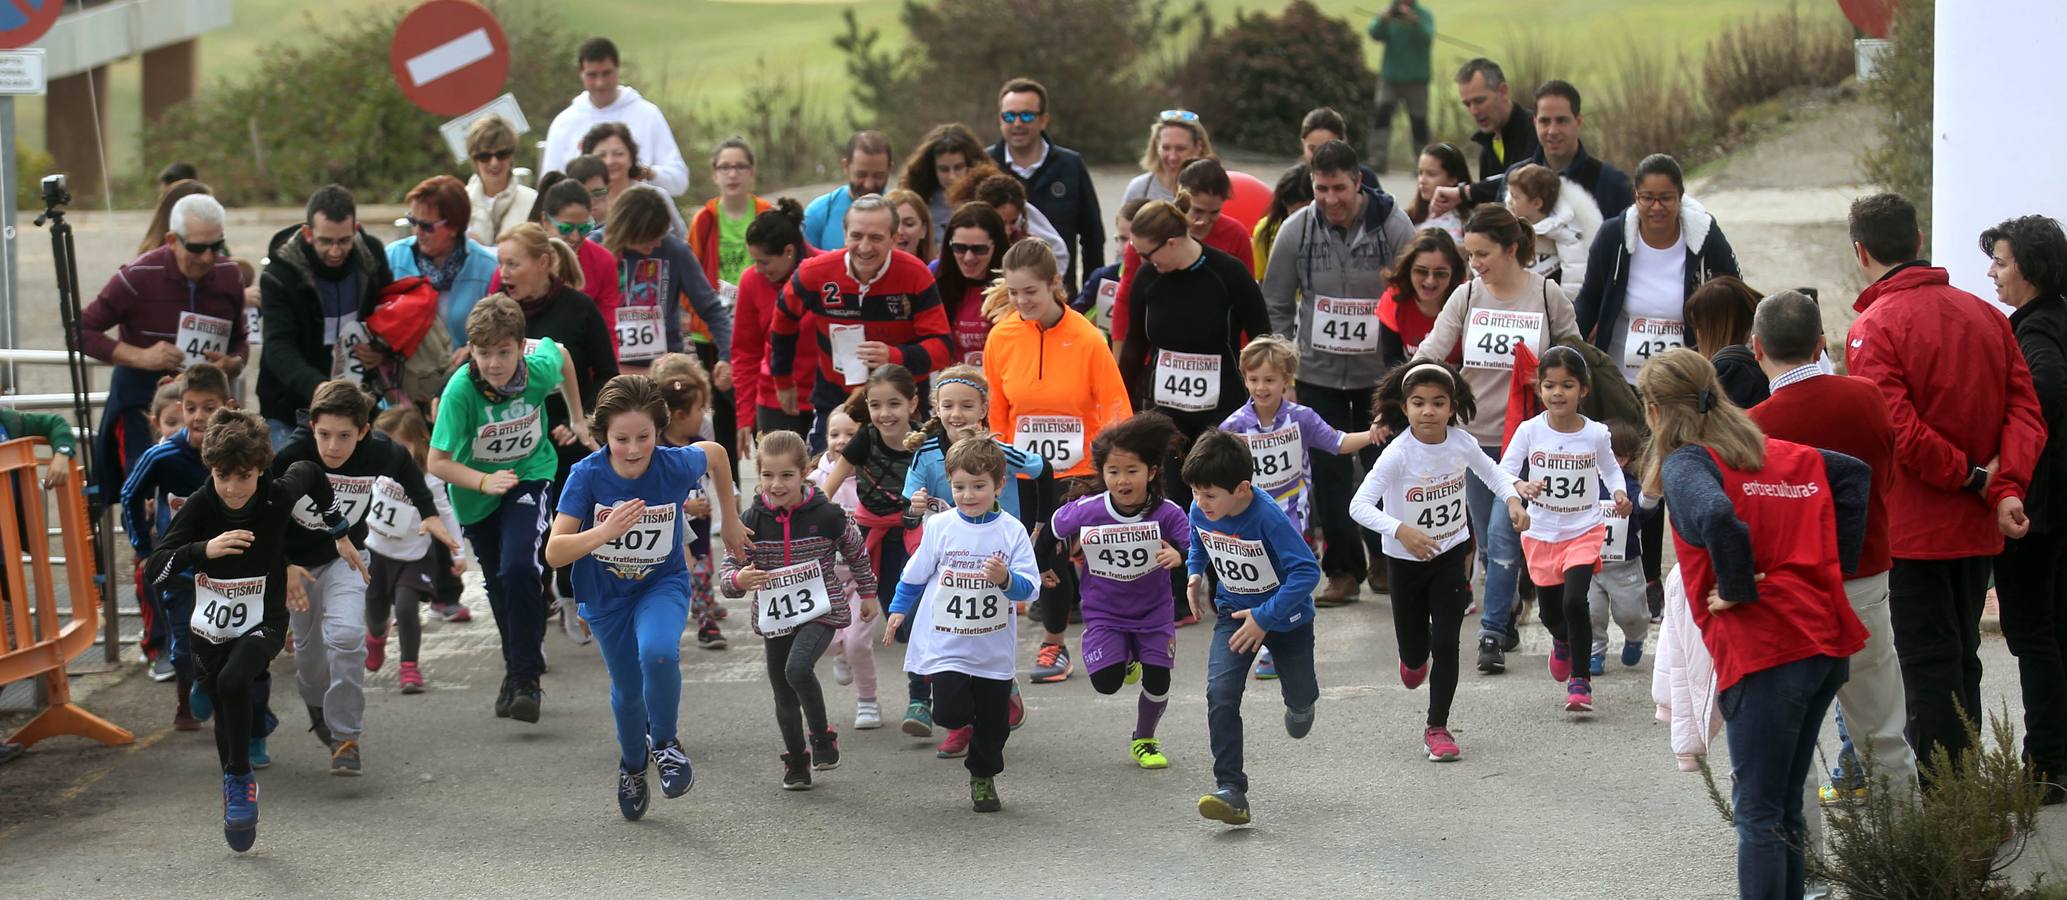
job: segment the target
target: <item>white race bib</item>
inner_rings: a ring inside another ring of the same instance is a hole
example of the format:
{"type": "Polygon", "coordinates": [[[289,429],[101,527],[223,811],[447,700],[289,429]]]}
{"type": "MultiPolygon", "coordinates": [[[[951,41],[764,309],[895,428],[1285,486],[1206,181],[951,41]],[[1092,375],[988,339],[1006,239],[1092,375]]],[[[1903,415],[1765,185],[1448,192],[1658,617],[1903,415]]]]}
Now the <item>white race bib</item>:
{"type": "Polygon", "coordinates": [[[1532,502],[1550,511],[1561,513],[1578,513],[1594,506],[1598,501],[1598,492],[1595,486],[1599,479],[1593,454],[1558,453],[1539,450],[1530,453],[1528,457],[1530,479],[1543,485],[1543,489],[1532,502]]]}
{"type": "Polygon", "coordinates": [[[1197,536],[1207,551],[1220,584],[1231,592],[1241,594],[1266,594],[1280,587],[1280,579],[1261,542],[1208,531],[1200,531],[1197,536]]]}
{"type": "Polygon", "coordinates": [[[1421,531],[1434,541],[1442,542],[1464,530],[1469,522],[1466,506],[1465,473],[1460,472],[1453,478],[1430,485],[1409,485],[1403,494],[1405,508],[1400,516],[1401,521],[1421,531]]]}
{"type": "Polygon", "coordinates": [[[1534,346],[1539,340],[1546,317],[1543,312],[1488,309],[1471,309],[1467,316],[1466,341],[1464,351],[1464,365],[1469,368],[1509,370],[1514,369],[1515,347],[1529,344],[1532,351],[1540,356],[1543,348],[1534,346]]]}
{"type": "Polygon", "coordinates": [[[1378,300],[1346,299],[1317,296],[1311,326],[1311,345],[1317,351],[1338,354],[1369,354],[1378,352],[1379,322],[1377,315],[1378,300]]]}
{"type": "MultiPolygon", "coordinates": [[[[645,572],[679,551],[674,542],[679,504],[647,505],[639,522],[623,535],[603,545],[590,555],[620,578],[635,579],[643,577],[645,572]]],[[[598,525],[608,521],[613,507],[596,503],[593,513],[593,522],[598,525]]]]}
{"type": "Polygon", "coordinates": [[[1217,354],[1195,354],[1164,350],[1158,352],[1154,375],[1154,401],[1156,405],[1189,412],[1202,412],[1214,410],[1220,402],[1222,357],[1217,354]]]}
{"type": "Polygon", "coordinates": [[[1109,330],[1111,326],[1119,285],[1118,281],[1102,278],[1096,292],[1094,311],[1094,323],[1101,325],[1109,330]]]}
{"type": "Polygon", "coordinates": [[[1627,557],[1624,551],[1630,523],[1628,517],[1615,515],[1615,502],[1603,500],[1599,503],[1602,516],[1605,521],[1606,534],[1601,556],[1603,562],[1625,562],[1627,557]]]}
{"type": "Polygon", "coordinates": [[[525,338],[523,346],[523,355],[528,356],[533,355],[541,344],[541,339],[537,338],[525,338]]]}
{"type": "Polygon", "coordinates": [[[226,354],[229,346],[232,326],[231,320],[204,315],[194,312],[180,313],[176,343],[185,356],[184,365],[189,367],[207,362],[207,353],[226,354]]]}
{"type": "Polygon", "coordinates": [[[336,336],[333,342],[333,362],[331,377],[359,384],[366,383],[367,368],[352,351],[355,347],[370,343],[370,335],[363,324],[354,318],[338,321],[336,336]]]}
{"type": "Polygon", "coordinates": [[[366,522],[370,531],[392,541],[405,541],[416,536],[422,523],[420,514],[408,498],[401,484],[390,478],[380,477],[376,483],[369,503],[366,522]]]}
{"type": "Polygon", "coordinates": [[[544,437],[539,408],[533,406],[524,414],[505,421],[485,423],[478,429],[472,448],[473,460],[486,463],[506,463],[518,461],[528,456],[544,437]]]}
{"type": "Polygon", "coordinates": [[[717,294],[722,305],[729,309],[735,307],[738,289],[736,284],[720,279],[717,294]]]}
{"type": "Polygon", "coordinates": [[[192,632],[214,643],[221,643],[241,637],[262,624],[266,578],[262,576],[227,579],[216,579],[198,571],[195,575],[195,601],[189,624],[192,632]]]}
{"type": "Polygon", "coordinates": [[[1683,320],[1655,317],[1631,317],[1625,340],[1622,368],[1629,381],[1633,383],[1641,367],[1652,358],[1673,348],[1686,346],[1683,320]]]}
{"type": "Polygon", "coordinates": [[[1013,442],[1017,448],[1047,460],[1056,473],[1066,472],[1084,458],[1086,430],[1084,422],[1080,418],[1069,416],[1021,416],[1016,419],[1013,442]]]}
{"type": "Polygon", "coordinates": [[[1277,429],[1259,434],[1247,434],[1241,435],[1249,445],[1253,461],[1253,486],[1272,493],[1290,487],[1305,474],[1306,458],[1301,429],[1297,422],[1289,421],[1277,429]]]}
{"type": "Polygon", "coordinates": [[[849,387],[860,385],[865,382],[869,374],[868,367],[859,357],[859,345],[865,341],[865,326],[828,323],[828,338],[836,372],[841,375],[845,385],[849,387]]]}
{"type": "Polygon", "coordinates": [[[757,624],[763,634],[772,634],[789,631],[829,613],[833,606],[825,577],[818,560],[813,560],[806,563],[770,570],[768,584],[755,593],[754,601],[757,611],[757,624]]]}
{"type": "Polygon", "coordinates": [[[1079,541],[1088,570],[1093,575],[1113,581],[1134,581],[1157,570],[1155,556],[1162,544],[1160,525],[1154,522],[1139,522],[1092,526],[1081,529],[1079,541]]]}
{"type": "Polygon", "coordinates": [[[943,569],[931,606],[931,625],[935,632],[960,636],[977,636],[995,633],[1007,627],[1013,614],[1012,605],[1004,599],[1003,591],[981,571],[943,569]]]}
{"type": "MultiPolygon", "coordinates": [[[[330,473],[328,477],[337,507],[348,526],[356,525],[360,515],[368,509],[375,480],[374,476],[352,476],[330,473]]],[[[312,498],[304,497],[300,505],[293,510],[292,517],[297,523],[308,529],[321,532],[328,532],[321,512],[312,498]]]]}
{"type": "Polygon", "coordinates": [[[663,310],[657,306],[623,306],[617,310],[616,335],[618,340],[620,361],[629,362],[649,361],[657,358],[665,352],[663,310]]]}
{"type": "Polygon", "coordinates": [[[259,307],[246,307],[244,311],[245,322],[247,327],[247,341],[262,343],[262,332],[261,311],[259,307]]]}

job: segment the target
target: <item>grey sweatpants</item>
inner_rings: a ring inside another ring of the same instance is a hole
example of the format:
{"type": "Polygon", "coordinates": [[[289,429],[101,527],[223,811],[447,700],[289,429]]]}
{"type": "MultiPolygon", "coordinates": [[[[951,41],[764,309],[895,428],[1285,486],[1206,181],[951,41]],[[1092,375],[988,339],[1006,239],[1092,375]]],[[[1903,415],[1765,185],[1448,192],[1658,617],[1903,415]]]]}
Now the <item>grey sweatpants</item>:
{"type": "Polygon", "coordinates": [[[364,691],[367,629],[365,603],[366,581],[341,559],[310,570],[314,584],[308,589],[308,610],[290,613],[290,627],[293,634],[298,689],[306,706],[322,708],[326,727],[335,740],[357,740],[362,736],[365,702],[364,691]]]}
{"type": "Polygon", "coordinates": [[[1593,637],[1591,653],[1597,655],[1606,653],[1608,646],[1608,624],[1611,613],[1627,641],[1640,643],[1646,639],[1651,626],[1645,580],[1640,559],[1618,562],[1605,562],[1592,580],[1588,597],[1593,637]]]}

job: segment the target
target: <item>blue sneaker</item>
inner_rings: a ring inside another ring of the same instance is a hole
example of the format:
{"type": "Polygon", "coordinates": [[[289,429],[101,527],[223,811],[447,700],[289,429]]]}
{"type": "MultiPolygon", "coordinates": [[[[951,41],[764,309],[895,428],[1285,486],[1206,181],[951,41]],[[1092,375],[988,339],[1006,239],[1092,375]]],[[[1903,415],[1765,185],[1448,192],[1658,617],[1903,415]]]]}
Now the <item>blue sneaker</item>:
{"type": "Polygon", "coordinates": [[[931,704],[926,701],[914,700],[909,703],[902,725],[902,732],[911,736],[924,738],[930,737],[933,727],[931,704]]]}
{"type": "Polygon", "coordinates": [[[1605,653],[1596,653],[1591,655],[1589,665],[1591,675],[1596,676],[1604,675],[1605,663],[1605,653]]]}
{"type": "Polygon", "coordinates": [[[236,775],[225,773],[223,782],[224,824],[226,840],[235,852],[244,852],[253,845],[258,817],[258,788],[252,775],[236,775]]]}
{"type": "Polygon", "coordinates": [[[214,711],[212,696],[203,690],[200,680],[196,679],[190,689],[189,696],[189,705],[190,713],[196,721],[208,721],[212,716],[214,711]]]}
{"type": "Polygon", "coordinates": [[[1277,680],[1278,675],[1273,658],[1266,647],[1258,651],[1254,677],[1258,680],[1277,680]]]}
{"type": "Polygon", "coordinates": [[[1627,641],[1622,649],[1620,658],[1622,663],[1625,667],[1634,667],[1639,663],[1643,655],[1643,641],[1627,641]]]}
{"type": "Polygon", "coordinates": [[[1200,798],[1198,802],[1198,810],[1202,817],[1230,825],[1244,825],[1251,821],[1250,808],[1244,791],[1231,786],[1219,786],[1215,791],[1200,798]]]}
{"type": "Polygon", "coordinates": [[[617,795],[623,817],[629,821],[636,821],[644,815],[648,808],[650,797],[644,767],[637,771],[632,771],[621,764],[620,769],[617,795]]]}
{"type": "Polygon", "coordinates": [[[267,739],[263,737],[255,737],[250,740],[248,752],[250,766],[255,769],[268,768],[272,762],[267,751],[267,739]]]}
{"type": "Polygon", "coordinates": [[[1310,731],[1315,719],[1315,705],[1310,704],[1303,709],[1287,708],[1284,719],[1287,732],[1289,736],[1295,739],[1304,738],[1310,731]]]}
{"type": "Polygon", "coordinates": [[[652,749],[651,754],[661,782],[664,796],[670,799],[680,797],[691,789],[694,783],[693,765],[677,740],[672,740],[652,749]]]}

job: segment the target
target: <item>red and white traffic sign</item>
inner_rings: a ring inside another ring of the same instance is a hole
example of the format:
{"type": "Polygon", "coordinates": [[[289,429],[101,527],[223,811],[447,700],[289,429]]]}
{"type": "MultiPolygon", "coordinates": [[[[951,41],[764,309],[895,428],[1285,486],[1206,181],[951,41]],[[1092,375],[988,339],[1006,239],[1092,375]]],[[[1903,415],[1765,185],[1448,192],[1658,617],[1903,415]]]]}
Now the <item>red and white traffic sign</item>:
{"type": "Polygon", "coordinates": [[[65,5],[64,0],[0,0],[0,49],[13,49],[27,46],[39,39],[50,29],[62,12],[65,5]]]}
{"type": "Polygon", "coordinates": [[[439,116],[455,116],[483,106],[503,92],[511,60],[507,38],[491,11],[473,0],[427,0],[404,16],[391,43],[391,69],[404,95],[419,107],[439,116]]]}

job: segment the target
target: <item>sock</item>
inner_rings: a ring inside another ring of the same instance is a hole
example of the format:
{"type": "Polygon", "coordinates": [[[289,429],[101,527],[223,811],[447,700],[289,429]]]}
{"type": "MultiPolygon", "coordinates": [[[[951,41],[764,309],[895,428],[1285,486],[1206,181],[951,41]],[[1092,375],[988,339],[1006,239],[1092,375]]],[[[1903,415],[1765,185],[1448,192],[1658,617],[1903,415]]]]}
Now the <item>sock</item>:
{"type": "Polygon", "coordinates": [[[1133,735],[1133,739],[1153,738],[1158,723],[1167,708],[1167,694],[1159,696],[1144,690],[1140,693],[1137,705],[1137,725],[1133,735]]]}

